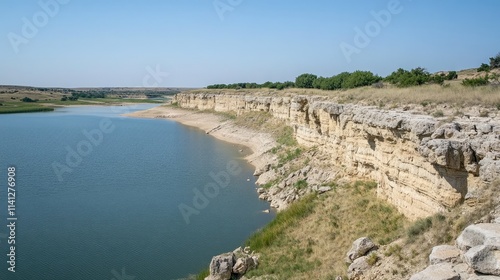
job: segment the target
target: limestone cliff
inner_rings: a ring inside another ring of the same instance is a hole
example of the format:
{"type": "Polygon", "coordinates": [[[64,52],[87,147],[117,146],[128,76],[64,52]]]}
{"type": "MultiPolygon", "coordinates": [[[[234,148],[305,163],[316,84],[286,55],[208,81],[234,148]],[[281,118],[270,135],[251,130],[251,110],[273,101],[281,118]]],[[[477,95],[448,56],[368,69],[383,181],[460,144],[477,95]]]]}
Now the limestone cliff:
{"type": "Polygon", "coordinates": [[[424,217],[457,205],[464,201],[469,193],[483,184],[494,180],[500,173],[500,123],[490,118],[470,117],[463,117],[447,123],[426,115],[420,115],[402,110],[383,110],[378,108],[353,104],[340,104],[329,101],[326,97],[306,96],[268,96],[244,94],[212,93],[180,93],[174,98],[180,107],[221,112],[235,112],[239,114],[252,111],[267,111],[274,117],[283,120],[294,129],[297,141],[303,146],[316,146],[329,156],[331,165],[344,169],[347,174],[354,177],[370,178],[378,182],[378,196],[394,204],[403,214],[412,219],[424,217]]]}

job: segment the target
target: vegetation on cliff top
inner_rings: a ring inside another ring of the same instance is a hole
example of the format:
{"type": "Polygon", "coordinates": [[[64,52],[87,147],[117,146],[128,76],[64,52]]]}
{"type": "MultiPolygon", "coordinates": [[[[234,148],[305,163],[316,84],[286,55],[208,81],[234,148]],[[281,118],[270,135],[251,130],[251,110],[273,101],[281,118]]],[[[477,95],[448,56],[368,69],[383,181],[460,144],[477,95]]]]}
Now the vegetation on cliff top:
{"type": "MultiPolygon", "coordinates": [[[[442,72],[434,74],[429,73],[425,68],[419,67],[409,70],[400,68],[383,78],[369,71],[344,72],[330,77],[319,77],[316,75],[308,73],[303,74],[296,77],[295,82],[268,82],[261,84],[253,83],[216,84],[207,86],[207,89],[245,89],[266,88],[282,90],[288,88],[296,88],[330,90],[342,90],[368,86],[383,87],[382,80],[398,87],[405,87],[420,86],[426,84],[435,84],[444,85],[445,81],[451,81],[458,78],[458,74],[456,71],[442,72]]],[[[493,76],[476,77],[472,79],[484,79],[477,83],[466,82],[462,84],[465,86],[481,86],[489,84],[491,82],[498,84],[498,74],[491,75],[493,76]]],[[[477,72],[485,71],[488,72],[493,69],[500,68],[500,52],[497,56],[490,58],[490,64],[482,64],[477,70],[477,72]]]]}

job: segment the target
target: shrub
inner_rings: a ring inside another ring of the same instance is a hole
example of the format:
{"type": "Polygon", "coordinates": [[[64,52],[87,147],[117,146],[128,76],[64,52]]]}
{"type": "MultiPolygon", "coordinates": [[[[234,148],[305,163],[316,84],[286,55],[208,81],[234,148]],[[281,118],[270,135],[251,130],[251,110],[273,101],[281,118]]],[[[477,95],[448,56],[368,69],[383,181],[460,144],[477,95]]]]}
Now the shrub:
{"type": "Polygon", "coordinates": [[[352,73],[342,82],[342,88],[347,89],[371,85],[382,80],[382,78],[368,71],[356,71],[352,73]]]}
{"type": "Polygon", "coordinates": [[[444,77],[440,75],[434,75],[433,77],[432,75],[431,81],[434,83],[441,85],[443,85],[445,80],[445,77],[444,77]]]}
{"type": "Polygon", "coordinates": [[[434,115],[432,116],[437,117],[443,117],[444,115],[443,111],[439,110],[438,110],[432,114],[434,115]]]}
{"type": "Polygon", "coordinates": [[[467,78],[462,81],[462,85],[465,86],[469,87],[484,86],[489,84],[489,79],[488,75],[487,75],[483,77],[473,78],[467,78]]]}
{"type": "Polygon", "coordinates": [[[489,72],[490,70],[490,66],[488,64],[482,63],[480,67],[477,70],[477,72],[489,72]]]}
{"type": "Polygon", "coordinates": [[[301,180],[297,181],[294,185],[297,189],[304,189],[308,187],[308,184],[306,180],[301,180]]]}
{"type": "Polygon", "coordinates": [[[445,79],[448,80],[453,80],[458,78],[458,75],[456,71],[451,71],[446,75],[445,79]]]}
{"type": "Polygon", "coordinates": [[[385,78],[385,80],[399,87],[406,87],[422,85],[429,82],[431,78],[431,76],[424,68],[418,67],[410,71],[400,68],[385,78]]]}
{"type": "Polygon", "coordinates": [[[34,100],[28,97],[25,97],[21,99],[22,102],[33,103],[31,102],[36,102],[39,100],[34,100]]]}
{"type": "Polygon", "coordinates": [[[408,228],[407,234],[410,239],[414,238],[420,235],[430,229],[432,225],[432,220],[429,216],[429,218],[421,219],[418,220],[412,225],[408,228]]]}
{"type": "Polygon", "coordinates": [[[372,252],[373,253],[369,254],[366,260],[368,264],[368,265],[372,266],[376,264],[379,259],[378,255],[376,253],[372,252]]]}
{"type": "Polygon", "coordinates": [[[490,59],[490,69],[499,68],[500,68],[500,53],[498,53],[495,57],[491,58],[490,59]]]}
{"type": "Polygon", "coordinates": [[[305,73],[307,74],[303,74],[297,77],[295,83],[296,87],[301,88],[313,88],[314,81],[318,78],[317,77],[316,75],[305,73]]]}

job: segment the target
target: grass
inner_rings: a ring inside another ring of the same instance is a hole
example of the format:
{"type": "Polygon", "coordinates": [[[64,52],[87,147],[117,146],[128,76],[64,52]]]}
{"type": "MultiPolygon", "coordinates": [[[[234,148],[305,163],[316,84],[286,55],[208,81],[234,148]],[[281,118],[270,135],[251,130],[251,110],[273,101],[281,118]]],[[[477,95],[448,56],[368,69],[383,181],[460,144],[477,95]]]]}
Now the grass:
{"type": "Polygon", "coordinates": [[[203,280],[210,275],[210,270],[207,268],[206,268],[196,275],[195,279],[198,280],[203,280]]]}
{"type": "Polygon", "coordinates": [[[250,246],[254,250],[259,251],[269,247],[275,243],[278,239],[278,238],[284,234],[286,230],[296,225],[299,221],[312,213],[315,208],[315,195],[310,195],[293,204],[286,210],[279,213],[278,214],[275,219],[260,231],[252,235],[246,243],[246,246],[250,246]]]}
{"type": "Polygon", "coordinates": [[[30,103],[12,102],[8,102],[10,103],[3,103],[0,107],[0,114],[24,113],[35,112],[47,112],[55,110],[53,108],[41,105],[30,103]]]}
{"type": "MultiPolygon", "coordinates": [[[[256,234],[246,243],[261,254],[261,264],[258,269],[248,273],[248,277],[270,275],[275,276],[279,279],[333,279],[337,276],[346,276],[347,268],[344,261],[344,257],[354,240],[363,236],[368,236],[380,244],[385,244],[393,241],[405,235],[405,228],[408,222],[395,208],[387,203],[376,198],[376,183],[359,181],[352,184],[336,187],[335,191],[319,196],[312,196],[291,205],[289,209],[279,213],[276,219],[277,223],[273,222],[256,234]]],[[[379,255],[369,256],[369,262],[375,264],[379,259],[379,255]]]]}
{"type": "Polygon", "coordinates": [[[300,189],[304,189],[308,187],[308,184],[306,180],[301,180],[297,181],[294,185],[296,188],[300,190],[300,189]]]}

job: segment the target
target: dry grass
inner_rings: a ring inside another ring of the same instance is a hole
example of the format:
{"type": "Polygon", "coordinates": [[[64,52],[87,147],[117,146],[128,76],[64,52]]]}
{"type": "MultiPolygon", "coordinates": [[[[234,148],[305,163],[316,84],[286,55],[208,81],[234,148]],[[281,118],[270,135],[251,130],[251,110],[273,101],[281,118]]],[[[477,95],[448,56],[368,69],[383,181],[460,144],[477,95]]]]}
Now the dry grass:
{"type": "Polygon", "coordinates": [[[272,89],[253,89],[231,90],[219,90],[221,89],[209,90],[205,90],[207,89],[191,91],[196,93],[235,94],[268,95],[291,96],[297,95],[320,96],[326,97],[327,99],[341,103],[357,103],[374,106],[394,108],[401,107],[412,104],[418,105],[427,104],[447,104],[458,107],[477,106],[496,108],[500,103],[500,86],[466,87],[460,85],[461,81],[458,81],[447,82],[446,86],[434,85],[425,85],[417,87],[403,88],[399,88],[386,84],[384,88],[364,87],[347,90],[327,91],[315,89],[287,89],[280,91],[272,89]]]}
{"type": "Polygon", "coordinates": [[[259,250],[262,254],[260,268],[248,274],[252,276],[261,275],[273,275],[280,279],[333,279],[337,276],[341,275],[345,276],[347,269],[344,258],[353,241],[362,236],[369,236],[379,243],[386,244],[404,235],[404,228],[407,223],[406,219],[391,206],[384,202],[377,199],[374,188],[376,185],[372,183],[358,182],[349,186],[337,187],[334,191],[319,197],[316,202],[312,213],[306,216],[286,231],[275,237],[272,245],[259,250]]]}

